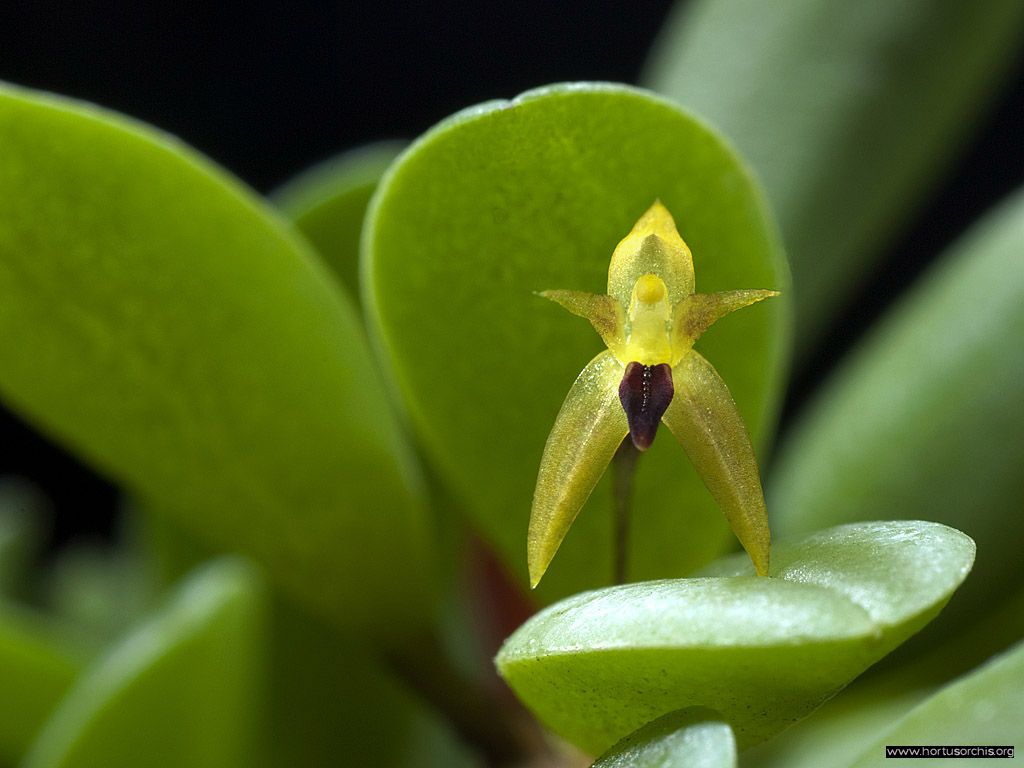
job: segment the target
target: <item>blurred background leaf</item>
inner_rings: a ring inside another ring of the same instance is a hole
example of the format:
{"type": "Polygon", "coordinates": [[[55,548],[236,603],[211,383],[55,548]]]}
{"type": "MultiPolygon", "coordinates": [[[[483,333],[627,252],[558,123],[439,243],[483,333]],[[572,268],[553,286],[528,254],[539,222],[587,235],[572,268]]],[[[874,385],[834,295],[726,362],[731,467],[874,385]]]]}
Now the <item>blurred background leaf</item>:
{"type": "MultiPolygon", "coordinates": [[[[1024,643],[1019,645],[930,697],[889,728],[851,764],[851,768],[866,768],[876,765],[885,757],[885,745],[900,745],[945,744],[954,733],[958,744],[1019,745],[1024,734],[1024,643]]],[[[942,759],[942,765],[976,766],[977,757],[976,758],[942,759]]]]}
{"type": "Polygon", "coordinates": [[[38,487],[26,480],[16,477],[0,477],[0,598],[23,599],[29,595],[29,572],[45,545],[45,534],[50,522],[51,512],[48,502],[38,487]]]}
{"type": "MultiPolygon", "coordinates": [[[[343,632],[278,591],[270,591],[268,619],[264,631],[267,653],[262,671],[265,696],[260,705],[260,744],[268,766],[329,766],[343,759],[346,764],[396,768],[460,768],[479,765],[475,756],[463,745],[440,715],[409,690],[382,657],[383,649],[370,638],[343,632]]],[[[210,559],[210,551],[172,520],[135,510],[142,524],[136,533],[148,560],[155,564],[156,583],[167,588],[210,559]]]]}
{"type": "Polygon", "coordinates": [[[331,626],[278,599],[273,612],[269,716],[267,725],[269,765],[278,766],[370,765],[381,768],[467,768],[483,765],[458,739],[438,714],[416,698],[380,659],[380,649],[359,640],[339,635],[331,626]]]}
{"type": "MultiPolygon", "coordinates": [[[[941,644],[909,653],[915,642],[906,644],[804,720],[762,745],[755,747],[744,754],[744,765],[750,768],[818,768],[823,765],[844,765],[919,703],[953,678],[965,674],[1024,635],[1024,588],[995,610],[949,634],[941,644]],[[900,665],[890,664],[900,656],[900,665]]],[[[941,618],[933,626],[943,623],[941,618]]]]}
{"type": "Polygon", "coordinates": [[[8,87],[0,91],[0,141],[6,147],[0,173],[0,197],[11,202],[0,210],[0,294],[10,298],[0,304],[0,392],[7,402],[121,482],[159,513],[173,515],[215,547],[242,550],[266,565],[273,578],[339,624],[397,636],[411,623],[420,623],[430,604],[431,582],[427,523],[419,477],[383,396],[354,310],[306,248],[248,191],[166,136],[92,107],[8,87]],[[394,580],[396,563],[401,563],[405,578],[394,580]]]}
{"type": "Polygon", "coordinates": [[[790,536],[846,521],[903,518],[928,518],[962,529],[978,543],[979,556],[974,572],[932,637],[941,641],[958,622],[975,622],[1024,584],[1020,553],[1024,547],[1024,521],[1018,511],[1024,486],[1024,410],[1021,406],[1024,377],[1024,305],[1024,194],[1018,194],[975,226],[872,331],[822,389],[785,440],[767,486],[774,531],[781,536],[790,536]]]}
{"type": "Polygon", "coordinates": [[[49,719],[24,762],[25,768],[108,768],[115,765],[196,768],[264,764],[256,742],[260,711],[266,699],[260,682],[264,656],[265,596],[255,571],[237,561],[221,560],[208,565],[181,585],[160,612],[125,637],[85,673],[49,719]]]}
{"type": "Polygon", "coordinates": [[[359,297],[359,260],[360,239],[366,207],[384,172],[405,146],[400,142],[381,142],[352,150],[309,169],[272,193],[271,198],[316,249],[353,297],[359,297]]]}
{"type": "Polygon", "coordinates": [[[14,765],[22,757],[53,710],[76,678],[87,657],[86,650],[69,641],[67,628],[40,614],[0,599],[0,711],[0,765],[14,765]]]}
{"type": "Polygon", "coordinates": [[[1019,53],[1024,36],[1024,5],[1016,0],[991,0],[980,5],[939,0],[840,2],[829,0],[786,0],[767,4],[758,0],[698,0],[678,4],[654,47],[643,82],[709,119],[729,137],[762,178],[780,225],[792,267],[797,314],[796,351],[804,358],[868,279],[874,265],[951,165],[1019,53]]]}
{"type": "MultiPolygon", "coordinates": [[[[555,86],[466,110],[435,127],[398,158],[368,212],[364,280],[368,319],[427,455],[520,584],[525,586],[525,541],[530,502],[544,441],[573,379],[603,344],[591,328],[533,294],[549,287],[605,292],[610,252],[657,196],[669,207],[693,252],[699,291],[752,287],[787,289],[787,270],[759,195],[739,160],[705,127],[670,104],[648,93],[621,86],[582,83],[555,86]]],[[[663,437],[639,464],[630,564],[631,579],[684,574],[734,545],[725,521],[674,441],[663,437]]],[[[697,345],[725,378],[758,446],[771,436],[786,368],[788,303],[785,296],[722,320],[697,345]]],[[[581,513],[538,591],[545,600],[609,582],[612,572],[611,501],[605,478],[581,513]]]]}
{"type": "Polygon", "coordinates": [[[87,639],[97,644],[108,643],[124,633],[149,607],[153,598],[150,576],[137,551],[122,542],[116,544],[79,542],[66,548],[54,559],[45,575],[42,602],[50,612],[60,617],[87,639]]]}
{"type": "Polygon", "coordinates": [[[693,708],[670,713],[643,727],[615,745],[594,764],[593,768],[735,768],[737,764],[735,739],[729,726],[711,710],[693,708]]]}

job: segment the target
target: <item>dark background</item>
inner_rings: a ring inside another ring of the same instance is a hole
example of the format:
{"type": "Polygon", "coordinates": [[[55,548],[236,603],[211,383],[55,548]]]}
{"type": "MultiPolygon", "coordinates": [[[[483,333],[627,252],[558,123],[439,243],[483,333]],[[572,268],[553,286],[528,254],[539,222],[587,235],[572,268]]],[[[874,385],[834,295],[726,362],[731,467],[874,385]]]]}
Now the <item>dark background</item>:
{"type": "MultiPolygon", "coordinates": [[[[539,84],[578,79],[636,82],[649,47],[672,5],[666,0],[633,0],[629,3],[529,2],[360,3],[214,4],[203,2],[140,4],[19,2],[0,5],[0,80],[49,90],[95,102],[149,122],[181,137],[259,190],[268,191],[310,165],[341,150],[385,138],[412,138],[454,111],[487,99],[509,97],[539,84]]],[[[1019,67],[979,130],[911,226],[890,249],[883,266],[827,338],[820,353],[798,377],[787,402],[783,426],[853,340],[947,243],[984,211],[1024,181],[1024,79],[1019,67]]],[[[54,546],[85,532],[109,533],[118,498],[115,489],[0,406],[0,476],[18,473],[43,487],[54,503],[54,546]]]]}

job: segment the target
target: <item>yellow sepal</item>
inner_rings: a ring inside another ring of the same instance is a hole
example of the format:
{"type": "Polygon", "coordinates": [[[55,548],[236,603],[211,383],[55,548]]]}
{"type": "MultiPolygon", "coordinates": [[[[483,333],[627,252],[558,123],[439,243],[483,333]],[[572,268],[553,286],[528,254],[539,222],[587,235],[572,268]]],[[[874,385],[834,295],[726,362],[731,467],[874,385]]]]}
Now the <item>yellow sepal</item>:
{"type": "Polygon", "coordinates": [[[695,350],[688,350],[673,369],[674,397],[661,419],[682,446],[701,478],[725,516],[735,534],[753,562],[758,575],[767,576],[769,567],[770,535],[766,510],[757,463],[746,427],[725,384],[711,364],[695,350]]]}
{"type": "Polygon", "coordinates": [[[660,201],[656,201],[636,223],[631,231],[615,248],[609,268],[608,279],[608,294],[618,300],[623,307],[629,307],[635,285],[642,276],[648,274],[658,275],[667,287],[669,303],[675,304],[694,291],[694,273],[692,256],[689,248],[680,236],[670,213],[660,201]]]}
{"type": "Polygon", "coordinates": [[[675,306],[673,311],[671,344],[672,348],[671,364],[675,365],[700,336],[715,322],[730,313],[768,298],[779,295],[777,291],[752,289],[720,292],[707,294],[695,293],[686,297],[675,306]]]}
{"type": "Polygon", "coordinates": [[[583,369],[566,398],[545,445],[534,496],[528,532],[528,565],[531,587],[536,587],[573,522],[630,429],[618,397],[618,387],[624,368],[609,350],[599,354],[583,369]]]}
{"type": "Polygon", "coordinates": [[[622,349],[625,343],[624,314],[622,306],[610,296],[571,290],[547,290],[539,292],[539,295],[555,302],[573,314],[587,319],[598,333],[608,348],[617,353],[622,349]]]}

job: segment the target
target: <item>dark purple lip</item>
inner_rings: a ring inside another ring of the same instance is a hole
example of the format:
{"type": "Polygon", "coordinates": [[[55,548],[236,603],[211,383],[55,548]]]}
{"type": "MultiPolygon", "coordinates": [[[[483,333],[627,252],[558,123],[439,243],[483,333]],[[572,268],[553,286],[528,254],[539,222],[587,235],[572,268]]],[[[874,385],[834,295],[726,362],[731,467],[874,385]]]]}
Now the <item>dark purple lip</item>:
{"type": "Polygon", "coordinates": [[[619,398],[627,417],[631,439],[636,448],[641,451],[647,450],[653,442],[662,416],[670,403],[674,394],[671,367],[665,363],[649,366],[636,362],[630,362],[627,366],[619,387],[619,398]]]}

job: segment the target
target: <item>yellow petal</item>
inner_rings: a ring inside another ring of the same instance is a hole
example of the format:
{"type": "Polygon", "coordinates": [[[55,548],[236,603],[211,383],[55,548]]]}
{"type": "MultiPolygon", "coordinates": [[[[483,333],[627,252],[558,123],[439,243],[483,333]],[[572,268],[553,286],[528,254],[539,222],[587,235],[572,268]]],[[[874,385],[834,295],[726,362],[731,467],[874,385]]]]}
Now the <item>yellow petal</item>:
{"type": "Polygon", "coordinates": [[[696,351],[688,350],[673,371],[674,397],[662,419],[674,436],[682,445],[701,478],[727,519],[733,531],[753,562],[758,575],[767,576],[769,564],[770,537],[767,516],[757,464],[747,431],[727,387],[711,364],[696,351]]]}
{"type": "Polygon", "coordinates": [[[645,365],[654,365],[671,362],[672,347],[671,340],[671,322],[673,307],[669,300],[667,287],[661,278],[652,274],[644,274],[636,281],[628,311],[626,342],[621,354],[616,354],[622,363],[639,362],[645,365]]]}
{"type": "Polygon", "coordinates": [[[771,297],[778,295],[777,291],[752,289],[719,292],[707,294],[695,293],[686,297],[675,306],[673,313],[672,348],[672,364],[674,365],[702,334],[719,319],[732,312],[771,297]]]}
{"type": "Polygon", "coordinates": [[[635,224],[632,230],[618,245],[613,253],[609,269],[608,292],[625,307],[629,307],[634,286],[639,278],[646,274],[655,274],[663,280],[668,290],[669,299],[673,304],[694,291],[694,272],[691,252],[680,236],[670,213],[660,201],[656,201],[635,224]]]}
{"type": "Polygon", "coordinates": [[[628,432],[627,418],[619,401],[618,387],[623,375],[623,367],[609,350],[598,355],[584,368],[571,389],[559,413],[545,446],[535,490],[528,535],[528,563],[531,587],[536,587],[573,522],[628,432]]]}
{"type": "Polygon", "coordinates": [[[608,347],[616,352],[621,349],[625,342],[624,325],[624,311],[620,303],[608,295],[569,290],[546,290],[538,294],[557,303],[570,312],[588,320],[608,347]]]}

